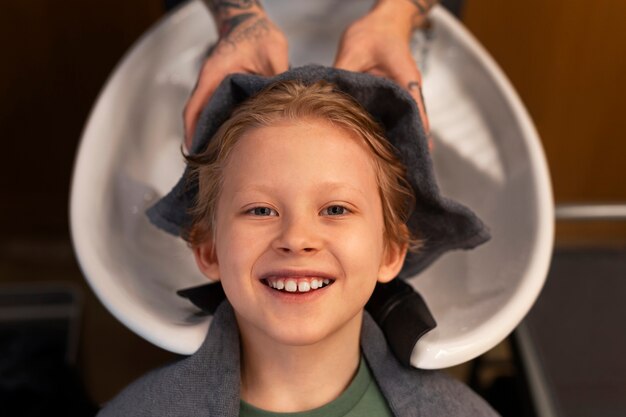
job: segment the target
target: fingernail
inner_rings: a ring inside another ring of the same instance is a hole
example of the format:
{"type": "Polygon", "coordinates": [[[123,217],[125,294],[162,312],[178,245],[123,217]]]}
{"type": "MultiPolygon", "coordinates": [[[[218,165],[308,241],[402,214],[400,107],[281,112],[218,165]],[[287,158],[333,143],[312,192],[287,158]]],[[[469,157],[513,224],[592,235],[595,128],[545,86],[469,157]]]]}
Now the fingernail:
{"type": "Polygon", "coordinates": [[[415,81],[412,81],[408,83],[408,89],[411,90],[420,89],[420,85],[419,82],[415,81]]]}

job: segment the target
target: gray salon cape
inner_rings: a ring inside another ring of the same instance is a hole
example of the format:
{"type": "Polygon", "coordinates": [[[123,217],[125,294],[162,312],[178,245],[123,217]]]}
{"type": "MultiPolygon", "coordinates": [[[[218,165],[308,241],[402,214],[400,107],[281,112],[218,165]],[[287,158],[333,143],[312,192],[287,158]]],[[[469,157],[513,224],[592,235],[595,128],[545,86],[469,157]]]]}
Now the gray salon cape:
{"type": "MultiPolygon", "coordinates": [[[[217,309],[205,341],[196,353],[179,361],[149,372],[126,388],[101,410],[99,417],[163,416],[190,417],[235,417],[239,415],[240,399],[240,352],[238,330],[233,310],[228,301],[224,301],[217,309]]],[[[368,313],[364,312],[361,340],[362,352],[376,380],[394,415],[398,417],[409,417],[498,416],[490,406],[466,386],[441,372],[421,370],[402,366],[389,349],[383,333],[368,313]]]]}

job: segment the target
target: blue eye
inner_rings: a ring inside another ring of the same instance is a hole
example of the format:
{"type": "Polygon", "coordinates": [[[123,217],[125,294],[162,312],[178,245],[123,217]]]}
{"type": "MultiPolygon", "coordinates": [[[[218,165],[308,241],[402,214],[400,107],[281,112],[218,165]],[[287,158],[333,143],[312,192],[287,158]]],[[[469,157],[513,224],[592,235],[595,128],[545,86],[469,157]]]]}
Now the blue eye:
{"type": "Polygon", "coordinates": [[[328,215],[333,216],[348,214],[346,213],[350,211],[345,207],[340,205],[333,205],[324,209],[324,210],[328,215]]]}
{"type": "Polygon", "coordinates": [[[273,215],[272,212],[276,215],[278,215],[278,213],[274,210],[268,207],[254,207],[246,212],[246,213],[255,215],[256,216],[269,216],[273,215]]]}

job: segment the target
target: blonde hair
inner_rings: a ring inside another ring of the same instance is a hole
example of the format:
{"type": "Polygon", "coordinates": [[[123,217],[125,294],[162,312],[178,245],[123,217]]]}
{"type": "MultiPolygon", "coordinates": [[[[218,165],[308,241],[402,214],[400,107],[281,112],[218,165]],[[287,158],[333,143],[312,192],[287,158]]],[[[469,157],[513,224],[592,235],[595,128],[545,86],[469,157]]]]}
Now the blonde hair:
{"type": "Polygon", "coordinates": [[[401,248],[406,245],[410,252],[418,252],[423,242],[412,234],[407,224],[415,204],[415,195],[406,178],[406,169],[396,155],[393,145],[386,140],[382,129],[354,98],[336,89],[333,84],[321,80],[309,86],[295,80],[275,83],[241,104],[220,127],[203,152],[185,157],[190,169],[189,181],[198,180],[198,193],[194,205],[191,209],[192,223],[183,233],[183,238],[193,247],[205,242],[210,235],[215,243],[215,232],[217,204],[223,184],[223,171],[235,145],[245,132],[255,128],[269,126],[278,121],[306,119],[319,119],[340,127],[363,139],[372,157],[383,210],[384,230],[383,238],[387,248],[391,242],[401,248]]]}

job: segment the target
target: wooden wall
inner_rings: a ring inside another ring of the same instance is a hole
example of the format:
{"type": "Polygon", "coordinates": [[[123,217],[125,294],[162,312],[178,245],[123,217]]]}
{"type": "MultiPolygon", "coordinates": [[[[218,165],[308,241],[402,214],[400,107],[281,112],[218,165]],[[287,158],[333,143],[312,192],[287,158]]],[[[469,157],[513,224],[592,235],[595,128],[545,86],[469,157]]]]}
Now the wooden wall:
{"type": "MultiPolygon", "coordinates": [[[[539,131],[551,170],[556,202],[626,202],[626,3],[622,0],[577,1],[565,0],[528,0],[521,2],[494,0],[466,0],[464,22],[498,62],[510,79],[527,107],[539,131]]],[[[558,237],[563,240],[598,239],[626,242],[626,222],[610,223],[594,224],[558,224],[558,237]]]]}
{"type": "Polygon", "coordinates": [[[71,0],[60,2],[45,0],[23,0],[18,2],[3,1],[0,5],[0,47],[2,64],[0,68],[0,134],[2,138],[2,151],[0,155],[0,188],[4,194],[0,201],[0,224],[3,236],[54,235],[67,234],[67,204],[71,172],[76,149],[84,123],[97,95],[111,71],[126,50],[163,13],[160,0],[111,0],[107,2],[71,0]]]}
{"type": "Polygon", "coordinates": [[[88,287],[75,261],[69,238],[68,223],[68,203],[71,173],[76,150],[84,124],[95,100],[110,73],[126,51],[146,29],[163,15],[162,0],[116,0],[100,1],[70,0],[61,2],[45,0],[0,1],[0,134],[2,146],[0,156],[0,286],[60,282],[74,283],[85,294],[81,331],[79,372],[84,381],[88,395],[98,403],[108,400],[124,386],[148,370],[172,359],[173,355],[156,348],[132,333],[109,314],[88,287]]]}

